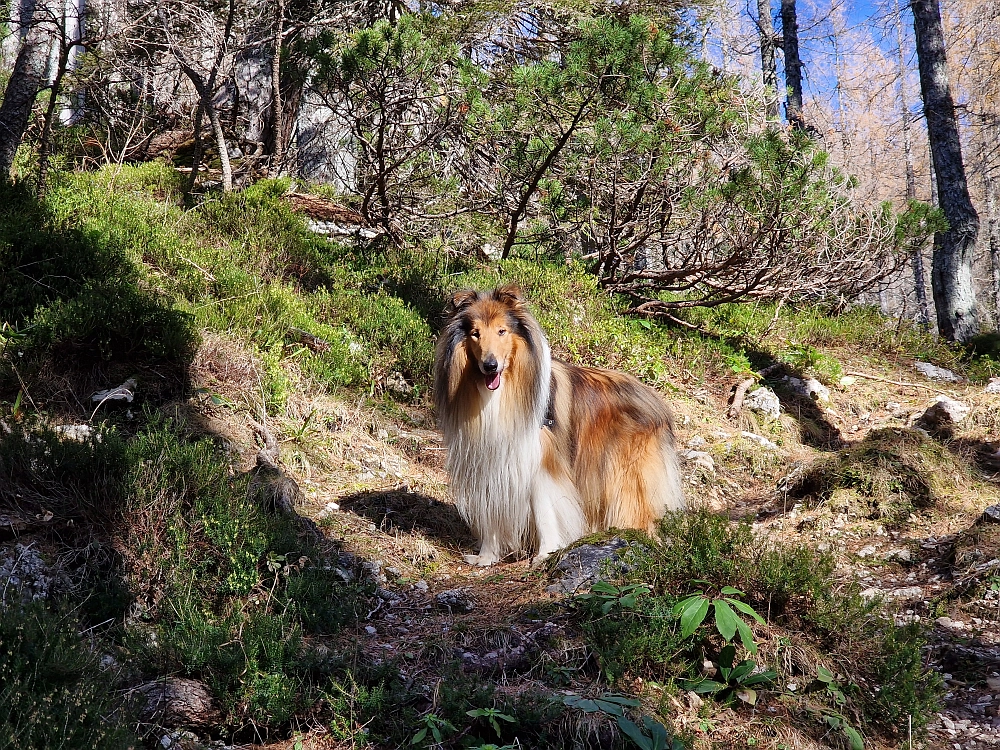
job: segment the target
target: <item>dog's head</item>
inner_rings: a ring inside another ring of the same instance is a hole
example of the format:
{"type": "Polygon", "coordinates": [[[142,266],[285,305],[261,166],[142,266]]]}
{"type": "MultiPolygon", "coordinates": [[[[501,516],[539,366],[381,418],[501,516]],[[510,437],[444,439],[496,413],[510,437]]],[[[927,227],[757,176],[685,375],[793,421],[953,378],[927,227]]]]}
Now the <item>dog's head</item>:
{"type": "Polygon", "coordinates": [[[465,350],[471,364],[478,368],[486,388],[492,391],[500,387],[504,373],[511,365],[518,346],[518,340],[525,341],[526,321],[528,314],[519,288],[515,285],[506,285],[487,292],[464,290],[455,293],[451,298],[448,309],[452,323],[456,325],[464,337],[465,350]]]}

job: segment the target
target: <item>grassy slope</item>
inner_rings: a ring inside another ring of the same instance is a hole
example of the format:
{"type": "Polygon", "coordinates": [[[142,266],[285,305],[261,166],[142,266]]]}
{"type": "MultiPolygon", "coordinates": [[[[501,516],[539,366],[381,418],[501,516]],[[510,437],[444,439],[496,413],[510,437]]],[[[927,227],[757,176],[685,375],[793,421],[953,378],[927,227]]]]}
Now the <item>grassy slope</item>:
{"type": "MultiPolygon", "coordinates": [[[[350,247],[320,239],[281,198],[288,185],[270,181],[183,212],[172,171],[154,164],[63,178],[42,207],[15,191],[2,213],[4,285],[3,420],[19,428],[7,435],[0,498],[51,563],[67,571],[66,600],[79,604],[72,616],[101,635],[101,648],[119,655],[121,685],[168,673],[202,679],[218,701],[215,734],[273,742],[318,725],[310,743],[396,746],[436,722],[449,747],[497,738],[488,717],[467,712],[498,707],[517,720],[496,719],[506,742],[517,736],[532,746],[608,745],[617,733],[610,716],[566,710],[556,690],[630,692],[695,747],[828,745],[849,740],[831,716],[861,729],[874,746],[895,746],[903,717],[913,713],[919,730],[934,694],[921,673],[918,632],[900,631],[856,594],[863,586],[925,585],[913,606],[927,618],[952,606],[921,561],[918,540],[965,528],[996,493],[973,464],[982,438],[995,433],[995,399],[966,384],[945,389],[972,402],[973,414],[943,450],[935,443],[897,444],[872,428],[899,430],[935,389],[910,370],[913,357],[962,368],[958,355],[918,330],[859,309],[841,316],[747,305],[693,313],[690,319],[712,333],[698,334],[625,318],[580,268],[519,260],[490,267],[452,261],[445,252],[350,247]],[[450,504],[427,396],[434,332],[444,294],[458,286],[490,286],[499,279],[521,283],[558,354],[576,361],[628,370],[661,389],[678,411],[681,442],[699,436],[717,471],[687,467],[689,496],[716,514],[672,521],[664,536],[694,540],[695,546],[657,546],[632,578],[651,587],[635,610],[566,610],[543,591],[548,581],[517,563],[475,572],[458,561],[471,540],[450,504]],[[761,662],[782,672],[752,712],[717,701],[698,702],[679,688],[722,645],[710,627],[681,639],[668,610],[695,577],[739,587],[770,624],[757,630],[761,662]],[[748,372],[778,362],[790,373],[816,376],[832,385],[834,403],[827,410],[783,392],[785,414],[775,423],[744,415],[734,424],[723,417],[730,387],[748,372]],[[265,422],[281,440],[283,462],[302,489],[297,513],[318,521],[323,532],[261,508],[248,417],[265,422]],[[132,412],[99,410],[90,421],[103,432],[101,443],[75,444],[43,432],[43,424],[87,421],[89,392],[138,376],[140,401],[132,412]],[[458,586],[474,592],[476,608],[462,615],[433,606],[433,594],[458,586]],[[397,600],[351,578],[353,561],[378,560],[386,572],[382,584],[397,600]],[[871,544],[914,548],[912,567],[853,555],[871,544]],[[776,497],[774,487],[796,466],[817,461],[816,483],[776,497]],[[817,664],[833,671],[847,703],[825,690],[790,692],[789,682],[814,684],[817,664]],[[934,479],[912,497],[891,479],[905,462],[934,479]],[[917,387],[861,378],[841,387],[843,372],[856,370],[917,387]],[[778,443],[776,452],[739,435],[744,429],[778,443]],[[759,520],[754,528],[712,520],[727,516],[759,520]],[[842,438],[856,446],[831,459],[842,438]],[[38,526],[46,511],[56,516],[51,528],[38,526]],[[326,341],[318,351],[302,331],[326,341]],[[45,492],[26,495],[42,478],[45,492]]],[[[100,746],[122,746],[117,734],[100,746]]]]}

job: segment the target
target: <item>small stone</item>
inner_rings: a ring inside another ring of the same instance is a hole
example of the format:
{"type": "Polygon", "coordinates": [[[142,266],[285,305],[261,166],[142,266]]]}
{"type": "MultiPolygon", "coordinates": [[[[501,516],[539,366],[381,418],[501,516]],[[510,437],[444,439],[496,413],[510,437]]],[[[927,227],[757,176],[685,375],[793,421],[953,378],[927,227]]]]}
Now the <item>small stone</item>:
{"type": "Polygon", "coordinates": [[[769,450],[779,451],[780,450],[779,446],[767,438],[758,434],[747,431],[742,431],[740,434],[743,438],[755,443],[769,450]]]}
{"type": "Polygon", "coordinates": [[[705,445],[707,441],[701,436],[697,435],[690,438],[687,442],[687,446],[692,449],[696,449],[701,447],[705,445]]]}
{"type": "Polygon", "coordinates": [[[685,459],[694,463],[695,467],[703,470],[710,475],[714,475],[716,471],[714,460],[711,455],[706,452],[693,450],[689,450],[681,454],[685,459]]]}
{"type": "Polygon", "coordinates": [[[887,561],[897,561],[907,563],[911,562],[912,556],[908,549],[899,548],[891,550],[884,554],[884,559],[887,561]]]}
{"type": "Polygon", "coordinates": [[[371,625],[367,625],[364,629],[369,636],[373,636],[377,635],[377,629],[371,625]]]}
{"type": "Polygon", "coordinates": [[[996,394],[1000,394],[1000,378],[995,377],[991,378],[984,390],[984,393],[996,394]]]}
{"type": "Polygon", "coordinates": [[[770,389],[762,385],[747,395],[744,401],[744,405],[750,410],[772,419],[778,419],[780,416],[780,401],[775,393],[770,389]]]}
{"type": "Polygon", "coordinates": [[[988,677],[986,681],[988,686],[990,690],[1000,690],[1000,677],[988,677]]]}
{"type": "Polygon", "coordinates": [[[853,376],[844,376],[840,379],[839,384],[843,387],[848,387],[852,385],[857,382],[857,378],[853,376]]]}
{"type": "Polygon", "coordinates": [[[783,380],[791,391],[822,404],[829,404],[831,399],[829,389],[815,378],[810,378],[802,379],[789,376],[785,376],[783,380]]]}
{"type": "Polygon", "coordinates": [[[961,378],[953,372],[947,369],[928,363],[918,361],[914,363],[914,367],[927,378],[935,380],[942,380],[950,382],[962,382],[961,378]]]}
{"type": "Polygon", "coordinates": [[[444,591],[436,595],[435,602],[439,607],[446,609],[450,612],[469,612],[475,609],[475,603],[470,593],[465,588],[458,588],[444,591]]]}
{"type": "Polygon", "coordinates": [[[916,424],[931,430],[945,428],[958,424],[966,418],[971,410],[969,406],[944,395],[938,395],[935,400],[916,420],[916,424]]]}
{"type": "Polygon", "coordinates": [[[901,404],[897,402],[887,401],[884,407],[886,411],[893,412],[901,408],[901,404]]]}
{"type": "Polygon", "coordinates": [[[857,552],[857,556],[862,558],[866,558],[871,556],[876,553],[877,549],[874,545],[869,545],[864,547],[857,552]]]}
{"type": "Polygon", "coordinates": [[[414,584],[414,588],[419,591],[426,593],[429,588],[428,583],[424,580],[419,580],[414,584]]]}
{"type": "Polygon", "coordinates": [[[953,621],[950,617],[942,616],[943,617],[936,618],[935,622],[938,626],[946,628],[953,628],[953,621]]]}
{"type": "Polygon", "coordinates": [[[981,518],[984,522],[1000,523],[1000,504],[996,504],[987,507],[983,512],[981,518]]]}

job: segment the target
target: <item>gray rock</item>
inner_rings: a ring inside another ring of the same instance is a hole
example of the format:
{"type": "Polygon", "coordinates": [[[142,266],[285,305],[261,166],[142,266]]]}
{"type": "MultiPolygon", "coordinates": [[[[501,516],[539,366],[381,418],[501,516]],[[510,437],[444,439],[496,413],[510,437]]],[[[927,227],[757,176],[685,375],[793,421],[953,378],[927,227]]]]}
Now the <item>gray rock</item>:
{"type": "Polygon", "coordinates": [[[714,475],[716,471],[714,461],[711,455],[705,452],[694,450],[689,450],[682,453],[683,457],[694,464],[696,468],[700,468],[709,474],[714,475]]]}
{"type": "Polygon", "coordinates": [[[554,574],[559,579],[545,590],[550,593],[570,595],[589,588],[601,578],[625,572],[632,568],[627,559],[630,555],[641,553],[644,547],[636,542],[629,543],[617,536],[602,544],[589,544],[581,545],[567,552],[555,567],[554,574]]]}
{"type": "Polygon", "coordinates": [[[134,378],[130,378],[118,387],[99,391],[91,394],[91,402],[98,405],[109,402],[128,403],[132,403],[134,399],[137,386],[137,382],[134,378]]]}
{"type": "Polygon", "coordinates": [[[995,394],[1000,394],[1000,378],[991,378],[984,390],[984,393],[995,394]]]}
{"type": "Polygon", "coordinates": [[[689,439],[687,443],[688,448],[692,449],[696,449],[702,447],[706,444],[705,438],[697,435],[689,439]]]}
{"type": "Polygon", "coordinates": [[[983,512],[981,518],[982,521],[996,523],[1000,523],[1000,504],[996,504],[987,507],[983,512]]]}
{"type": "Polygon", "coordinates": [[[938,395],[935,400],[920,416],[917,420],[917,424],[931,430],[947,428],[960,423],[967,417],[971,410],[969,406],[944,395],[938,395]]]}
{"type": "Polygon", "coordinates": [[[780,401],[775,393],[770,389],[762,385],[748,394],[744,401],[744,406],[750,410],[772,419],[777,419],[780,415],[780,401]]]}
{"type": "Polygon", "coordinates": [[[912,558],[910,551],[906,549],[901,548],[890,550],[884,554],[884,559],[888,561],[910,562],[912,558]]]}
{"type": "Polygon", "coordinates": [[[767,438],[758,434],[747,431],[742,431],[740,434],[743,438],[755,443],[764,448],[777,451],[780,450],[779,446],[767,438]]]}
{"type": "Polygon", "coordinates": [[[811,378],[802,379],[790,376],[785,376],[783,380],[791,391],[822,404],[829,404],[831,400],[830,392],[828,388],[815,378],[811,378]]]}
{"type": "Polygon", "coordinates": [[[961,382],[962,378],[950,370],[933,365],[933,364],[918,361],[914,363],[914,367],[927,378],[935,380],[942,380],[950,382],[961,382]]]}
{"type": "Polygon", "coordinates": [[[467,589],[460,588],[443,591],[435,596],[435,604],[439,607],[445,609],[453,613],[457,612],[460,613],[469,612],[476,608],[475,601],[467,589]]]}
{"type": "Polygon", "coordinates": [[[220,717],[209,690],[205,684],[196,680],[177,677],[170,677],[149,682],[137,688],[137,692],[143,696],[144,702],[140,709],[141,716],[144,720],[171,727],[183,726],[205,727],[213,725],[220,717]]]}

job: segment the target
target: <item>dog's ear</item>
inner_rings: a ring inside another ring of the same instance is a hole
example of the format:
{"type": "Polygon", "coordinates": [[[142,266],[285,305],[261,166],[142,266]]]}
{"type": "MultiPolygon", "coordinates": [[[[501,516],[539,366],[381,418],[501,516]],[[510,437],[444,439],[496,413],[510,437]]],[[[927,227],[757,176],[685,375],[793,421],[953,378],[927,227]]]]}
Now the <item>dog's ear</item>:
{"type": "Polygon", "coordinates": [[[493,294],[494,299],[500,302],[515,307],[519,307],[525,302],[520,288],[516,283],[511,283],[496,288],[493,294]]]}
{"type": "Polygon", "coordinates": [[[465,289],[457,291],[452,295],[445,308],[445,316],[451,317],[472,305],[478,299],[478,293],[474,290],[465,289]]]}

